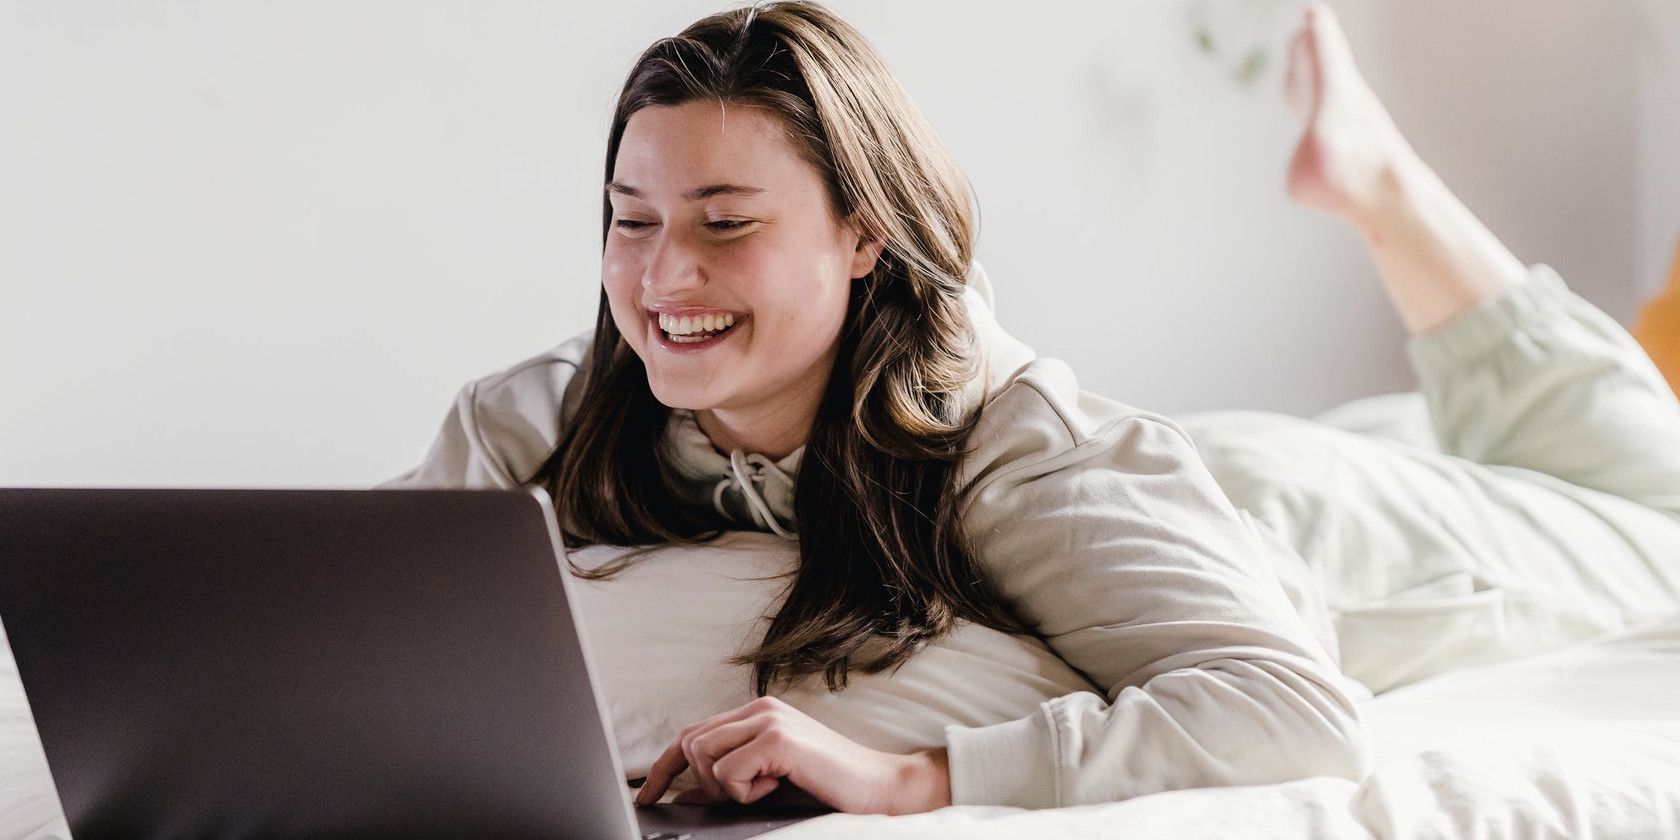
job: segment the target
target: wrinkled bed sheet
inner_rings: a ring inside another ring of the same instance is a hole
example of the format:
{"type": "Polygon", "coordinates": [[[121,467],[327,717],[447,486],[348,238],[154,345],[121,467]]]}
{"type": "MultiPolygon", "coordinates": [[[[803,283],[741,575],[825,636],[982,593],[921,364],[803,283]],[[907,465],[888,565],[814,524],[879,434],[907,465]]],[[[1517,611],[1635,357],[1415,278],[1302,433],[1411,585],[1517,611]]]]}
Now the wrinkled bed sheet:
{"type": "Polygon", "coordinates": [[[776,832],[772,840],[816,840],[820,838],[1000,838],[1011,837],[1146,838],[1221,837],[1262,838],[1680,838],[1680,618],[1661,625],[1514,662],[1449,673],[1378,696],[1367,715],[1378,755],[1374,772],[1361,783],[1323,777],[1275,785],[1165,792],[1107,805],[1037,811],[966,807],[896,818],[832,815],[776,832]]]}
{"type": "MultiPolygon", "coordinates": [[[[1113,804],[1036,811],[991,807],[957,807],[910,817],[825,816],[766,836],[774,840],[814,840],[830,838],[1168,838],[1199,837],[1284,838],[1561,838],[1680,837],[1680,619],[1528,659],[1449,673],[1383,694],[1368,709],[1377,755],[1375,771],[1360,783],[1327,777],[1274,785],[1164,792],[1113,804]]],[[[30,840],[68,837],[9,653],[0,646],[0,839],[30,840]]]]}

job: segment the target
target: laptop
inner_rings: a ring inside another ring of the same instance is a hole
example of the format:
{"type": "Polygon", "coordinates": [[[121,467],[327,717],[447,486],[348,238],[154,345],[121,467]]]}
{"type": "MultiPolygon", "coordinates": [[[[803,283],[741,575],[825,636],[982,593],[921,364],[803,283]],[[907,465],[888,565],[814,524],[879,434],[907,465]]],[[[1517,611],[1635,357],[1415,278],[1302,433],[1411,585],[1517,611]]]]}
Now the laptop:
{"type": "Polygon", "coordinates": [[[0,613],[68,826],[76,840],[111,838],[567,838],[732,840],[761,834],[821,813],[808,807],[633,805],[587,645],[578,632],[553,509],[542,491],[0,489],[0,613]]]}

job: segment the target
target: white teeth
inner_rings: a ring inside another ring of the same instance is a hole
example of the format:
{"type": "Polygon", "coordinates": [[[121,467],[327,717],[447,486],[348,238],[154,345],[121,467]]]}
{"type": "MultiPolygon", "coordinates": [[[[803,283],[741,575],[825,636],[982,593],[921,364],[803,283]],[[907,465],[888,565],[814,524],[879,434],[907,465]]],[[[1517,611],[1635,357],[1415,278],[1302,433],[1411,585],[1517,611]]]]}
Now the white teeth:
{"type": "Polygon", "coordinates": [[[658,316],[658,324],[660,328],[674,337],[703,332],[714,332],[726,329],[735,323],[735,315],[727,313],[677,317],[664,314],[658,316]]]}

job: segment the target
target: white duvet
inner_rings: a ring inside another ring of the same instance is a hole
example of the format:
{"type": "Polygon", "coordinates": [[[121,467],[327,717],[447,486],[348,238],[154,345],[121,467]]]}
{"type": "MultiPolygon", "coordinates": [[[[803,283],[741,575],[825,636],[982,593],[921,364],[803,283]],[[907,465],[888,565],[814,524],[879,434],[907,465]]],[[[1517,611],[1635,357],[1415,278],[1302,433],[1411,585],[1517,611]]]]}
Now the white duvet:
{"type": "Polygon", "coordinates": [[[1680,837],[1680,619],[1654,627],[1523,660],[1449,673],[1381,695],[1371,704],[1368,722],[1377,744],[1378,765],[1360,784],[1328,777],[1275,785],[1167,792],[1106,805],[1038,811],[966,807],[896,818],[831,815],[769,835],[774,840],[833,838],[1144,838],[1672,838],[1680,837]]]}
{"type": "MultiPolygon", "coordinates": [[[[1378,765],[1362,783],[1324,777],[1276,785],[1171,791],[1111,804],[1037,811],[992,807],[958,807],[905,818],[828,815],[767,836],[773,840],[815,840],[819,838],[1173,838],[1669,838],[1680,837],[1680,624],[1677,620],[1532,658],[1449,673],[1383,694],[1370,707],[1368,722],[1377,745],[1378,765]]],[[[0,656],[0,840],[68,837],[9,653],[0,656]]]]}

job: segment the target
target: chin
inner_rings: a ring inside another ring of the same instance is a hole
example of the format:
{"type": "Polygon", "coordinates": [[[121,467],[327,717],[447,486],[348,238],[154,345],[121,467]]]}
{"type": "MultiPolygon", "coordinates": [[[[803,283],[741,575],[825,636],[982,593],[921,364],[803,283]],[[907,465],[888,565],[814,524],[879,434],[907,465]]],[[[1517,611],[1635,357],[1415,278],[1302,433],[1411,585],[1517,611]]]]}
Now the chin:
{"type": "Polygon", "coordinates": [[[649,388],[656,400],[666,407],[674,409],[703,410],[715,407],[716,400],[702,390],[683,386],[664,386],[650,379],[649,388]]]}

